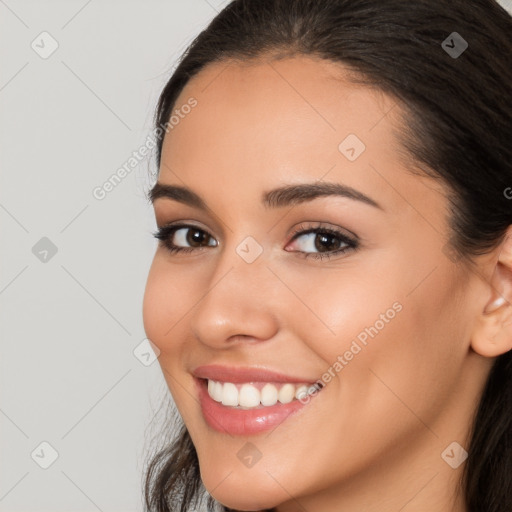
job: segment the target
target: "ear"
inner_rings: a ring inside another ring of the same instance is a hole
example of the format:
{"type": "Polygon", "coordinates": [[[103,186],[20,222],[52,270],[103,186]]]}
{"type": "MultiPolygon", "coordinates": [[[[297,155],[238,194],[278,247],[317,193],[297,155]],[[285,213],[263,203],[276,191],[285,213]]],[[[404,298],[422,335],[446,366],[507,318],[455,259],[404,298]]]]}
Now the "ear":
{"type": "Polygon", "coordinates": [[[472,349],[479,354],[486,357],[496,357],[512,349],[512,224],[508,230],[504,240],[498,249],[498,255],[489,285],[491,296],[477,319],[471,342],[472,349]]]}

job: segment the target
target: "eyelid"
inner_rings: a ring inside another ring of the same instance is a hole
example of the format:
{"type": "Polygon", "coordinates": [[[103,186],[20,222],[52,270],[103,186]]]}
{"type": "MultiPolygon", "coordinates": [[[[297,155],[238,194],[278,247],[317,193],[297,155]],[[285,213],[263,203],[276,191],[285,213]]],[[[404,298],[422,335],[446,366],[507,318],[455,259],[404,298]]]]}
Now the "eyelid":
{"type": "Polygon", "coordinates": [[[169,222],[165,222],[159,223],[157,220],[157,229],[158,231],[174,229],[189,228],[195,228],[199,230],[203,231],[212,237],[216,239],[212,234],[212,230],[207,227],[202,225],[196,221],[184,219],[169,222]]]}
{"type": "MultiPolygon", "coordinates": [[[[345,228],[340,227],[324,221],[305,221],[293,227],[287,235],[289,242],[293,241],[298,235],[303,235],[312,232],[324,230],[334,232],[336,235],[344,237],[354,242],[360,242],[360,238],[356,234],[345,228]]],[[[157,226],[158,230],[175,228],[176,229],[193,227],[203,231],[213,238],[216,239],[212,234],[210,229],[197,224],[196,221],[186,219],[174,221],[168,223],[164,222],[161,223],[157,222],[157,226]]]]}
{"type": "Polygon", "coordinates": [[[305,234],[308,232],[322,231],[323,230],[335,232],[338,236],[342,236],[355,242],[359,242],[360,238],[356,234],[349,230],[340,226],[324,221],[304,221],[295,226],[287,236],[291,238],[290,242],[298,234],[305,234]]]}

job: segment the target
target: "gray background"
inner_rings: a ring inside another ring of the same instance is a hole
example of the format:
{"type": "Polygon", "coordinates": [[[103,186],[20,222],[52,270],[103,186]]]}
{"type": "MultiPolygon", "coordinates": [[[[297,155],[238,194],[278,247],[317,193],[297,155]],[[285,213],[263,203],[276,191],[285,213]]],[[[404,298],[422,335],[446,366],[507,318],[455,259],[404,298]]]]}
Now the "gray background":
{"type": "MultiPolygon", "coordinates": [[[[81,1],[0,0],[0,138],[1,144],[0,221],[2,240],[0,247],[0,400],[0,511],[133,511],[142,509],[141,482],[144,459],[150,447],[151,434],[158,433],[159,417],[154,415],[168,392],[157,362],[149,360],[142,321],[142,301],[146,277],[156,245],[150,233],[155,227],[151,209],[144,196],[151,184],[154,161],[147,157],[101,201],[92,196],[93,189],[103,184],[147,139],[157,96],[182,50],[228,1],[222,0],[81,1]],[[48,56],[53,44],[59,47],[48,56]]],[[[512,0],[501,1],[512,13],[512,0]]]]}

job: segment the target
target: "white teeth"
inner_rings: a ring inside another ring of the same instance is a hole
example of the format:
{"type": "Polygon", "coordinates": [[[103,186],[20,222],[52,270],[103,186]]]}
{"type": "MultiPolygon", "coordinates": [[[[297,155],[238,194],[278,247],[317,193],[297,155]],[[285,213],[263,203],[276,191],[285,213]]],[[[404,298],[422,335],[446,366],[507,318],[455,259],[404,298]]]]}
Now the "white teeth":
{"type": "Polygon", "coordinates": [[[235,385],[236,384],[230,383],[224,383],[222,393],[222,404],[230,406],[239,406],[238,399],[238,390],[235,385]]]}
{"type": "Polygon", "coordinates": [[[214,383],[212,392],[210,392],[210,396],[216,401],[218,402],[222,402],[223,392],[223,387],[222,383],[213,381],[209,381],[209,383],[212,382],[214,383]]]}
{"type": "Polygon", "coordinates": [[[250,384],[244,384],[241,388],[239,392],[239,405],[243,407],[257,407],[260,403],[260,393],[258,389],[250,384]]]}
{"type": "Polygon", "coordinates": [[[300,399],[306,396],[308,392],[308,388],[306,385],[302,385],[298,387],[295,393],[295,397],[296,399],[300,399]]]}
{"type": "Polygon", "coordinates": [[[278,399],[278,389],[273,385],[268,383],[261,389],[261,404],[265,406],[271,406],[276,404],[278,399]]]}
{"type": "Polygon", "coordinates": [[[249,383],[240,384],[236,385],[228,382],[223,383],[218,381],[208,380],[208,394],[214,400],[228,406],[247,408],[252,408],[260,406],[270,406],[275,405],[278,401],[283,404],[289,403],[296,399],[302,399],[315,387],[302,384],[293,384],[291,383],[279,384],[266,383],[260,390],[257,386],[249,383]]]}
{"type": "Polygon", "coordinates": [[[290,402],[294,399],[295,391],[295,387],[293,384],[287,383],[279,390],[279,393],[278,398],[281,403],[285,404],[290,402]]]}

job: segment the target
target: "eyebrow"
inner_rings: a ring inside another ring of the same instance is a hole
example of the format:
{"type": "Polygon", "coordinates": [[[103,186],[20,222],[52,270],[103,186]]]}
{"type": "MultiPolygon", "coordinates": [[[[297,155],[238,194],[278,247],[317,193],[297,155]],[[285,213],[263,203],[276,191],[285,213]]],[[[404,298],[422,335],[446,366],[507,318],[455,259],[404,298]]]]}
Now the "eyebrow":
{"type": "MultiPolygon", "coordinates": [[[[351,187],[338,183],[325,182],[321,183],[307,183],[292,185],[287,185],[262,193],[262,202],[265,208],[280,208],[305,202],[310,201],[319,197],[330,196],[340,196],[364,203],[384,211],[383,207],[374,200],[361,192],[351,187]]],[[[157,182],[153,187],[149,193],[149,200],[153,203],[160,198],[167,198],[199,209],[205,211],[209,209],[203,199],[189,188],[184,186],[168,185],[157,182]]]]}

